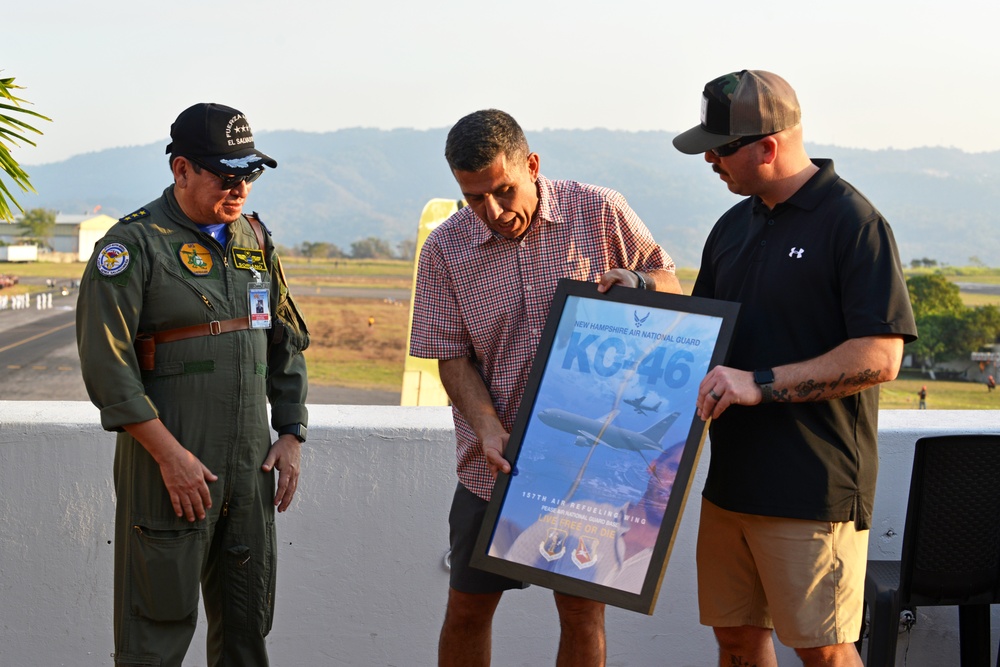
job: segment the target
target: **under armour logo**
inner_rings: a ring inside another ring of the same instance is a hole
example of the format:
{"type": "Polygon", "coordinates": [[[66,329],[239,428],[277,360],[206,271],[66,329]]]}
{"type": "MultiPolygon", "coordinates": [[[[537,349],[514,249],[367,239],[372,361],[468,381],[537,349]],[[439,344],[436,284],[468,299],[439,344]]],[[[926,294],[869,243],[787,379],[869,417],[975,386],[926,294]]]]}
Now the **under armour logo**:
{"type": "Polygon", "coordinates": [[[789,253],[788,257],[794,257],[798,259],[802,258],[804,252],[804,248],[800,248],[792,247],[789,253]]]}

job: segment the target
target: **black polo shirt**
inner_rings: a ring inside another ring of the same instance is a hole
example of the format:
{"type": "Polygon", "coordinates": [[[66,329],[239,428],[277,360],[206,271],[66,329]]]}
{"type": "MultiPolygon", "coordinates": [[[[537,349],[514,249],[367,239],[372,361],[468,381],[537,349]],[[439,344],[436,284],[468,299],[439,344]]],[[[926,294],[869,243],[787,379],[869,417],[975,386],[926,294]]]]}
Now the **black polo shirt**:
{"type": "MultiPolygon", "coordinates": [[[[815,358],[848,339],[883,334],[900,334],[908,342],[916,338],[916,329],[894,238],[888,223],[865,197],[836,174],[831,160],[813,160],[820,170],[788,200],[770,210],[755,196],[741,201],[718,220],[706,243],[693,295],[740,302],[741,307],[728,366],[750,371],[815,358]]],[[[862,529],[870,525],[878,463],[877,448],[878,387],[874,387],[839,400],[729,407],[710,427],[711,461],[703,496],[723,509],[761,515],[832,521],[855,520],[862,529]]]]}

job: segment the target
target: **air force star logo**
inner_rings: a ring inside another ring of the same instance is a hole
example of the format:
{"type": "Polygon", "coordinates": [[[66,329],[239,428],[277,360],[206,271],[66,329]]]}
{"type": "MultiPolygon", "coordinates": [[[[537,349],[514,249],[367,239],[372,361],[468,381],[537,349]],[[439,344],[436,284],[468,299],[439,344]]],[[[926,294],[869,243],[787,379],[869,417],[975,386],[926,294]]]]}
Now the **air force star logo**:
{"type": "Polygon", "coordinates": [[[221,159],[219,162],[231,168],[235,168],[244,169],[250,166],[255,162],[262,160],[262,158],[256,155],[250,155],[242,158],[228,159],[221,159]]]}

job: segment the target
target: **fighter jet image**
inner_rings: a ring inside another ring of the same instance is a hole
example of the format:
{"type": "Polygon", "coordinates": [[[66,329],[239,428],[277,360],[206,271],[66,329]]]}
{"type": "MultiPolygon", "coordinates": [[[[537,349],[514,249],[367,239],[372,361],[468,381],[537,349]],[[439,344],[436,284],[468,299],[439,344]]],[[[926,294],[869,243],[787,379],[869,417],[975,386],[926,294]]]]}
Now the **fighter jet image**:
{"type": "Polygon", "coordinates": [[[592,419],[556,408],[549,408],[539,412],[537,416],[541,422],[551,427],[577,436],[574,442],[577,446],[589,447],[596,443],[617,449],[641,452],[645,450],[660,452],[665,451],[659,442],[679,416],[680,412],[674,412],[644,431],[638,432],[611,425],[610,422],[618,413],[617,409],[603,419],[592,419]]]}
{"type": "Polygon", "coordinates": [[[654,412],[658,412],[658,408],[662,405],[662,401],[657,402],[656,404],[651,406],[643,405],[643,401],[647,398],[645,395],[638,398],[630,399],[624,399],[625,403],[633,407],[636,413],[643,415],[647,415],[647,411],[654,412]]]}

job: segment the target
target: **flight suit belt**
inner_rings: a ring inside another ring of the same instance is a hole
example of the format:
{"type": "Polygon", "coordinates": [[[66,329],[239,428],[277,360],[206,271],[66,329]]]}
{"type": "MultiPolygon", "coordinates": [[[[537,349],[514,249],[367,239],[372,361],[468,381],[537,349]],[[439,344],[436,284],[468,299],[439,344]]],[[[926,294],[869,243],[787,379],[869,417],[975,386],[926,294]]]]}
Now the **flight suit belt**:
{"type": "Polygon", "coordinates": [[[141,370],[146,371],[152,371],[155,367],[155,348],[157,344],[173,342],[197,337],[214,335],[250,329],[249,316],[222,321],[213,321],[208,323],[183,327],[152,333],[142,333],[138,334],[134,343],[138,363],[141,370]]]}
{"type": "Polygon", "coordinates": [[[198,337],[220,334],[250,329],[249,317],[242,317],[223,321],[213,321],[208,323],[178,328],[157,332],[150,334],[156,343],[166,343],[198,337]]]}

